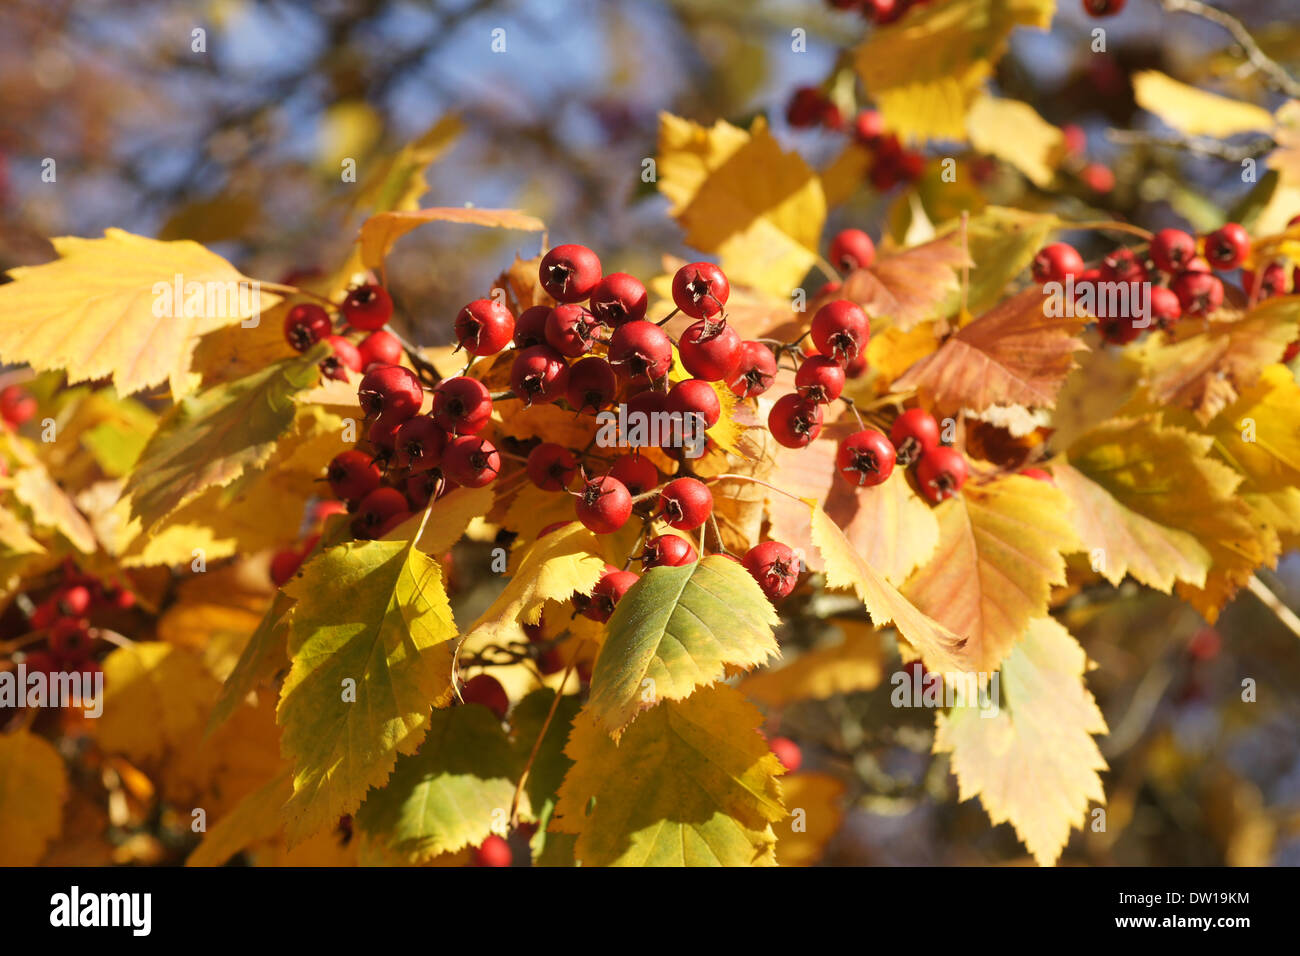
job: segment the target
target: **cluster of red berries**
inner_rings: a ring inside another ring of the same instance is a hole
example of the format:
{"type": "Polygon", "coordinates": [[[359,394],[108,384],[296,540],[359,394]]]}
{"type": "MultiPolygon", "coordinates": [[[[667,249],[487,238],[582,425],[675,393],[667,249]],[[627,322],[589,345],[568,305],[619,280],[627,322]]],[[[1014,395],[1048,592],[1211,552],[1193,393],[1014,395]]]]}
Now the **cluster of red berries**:
{"type": "Polygon", "coordinates": [[[0,421],[6,429],[13,431],[33,417],[37,410],[37,401],[27,390],[18,385],[10,385],[0,390],[0,421]]]}
{"type": "Polygon", "coordinates": [[[1120,13],[1126,5],[1126,0],[1082,0],[1083,9],[1090,15],[1098,18],[1111,16],[1120,13]]]}
{"type": "Polygon", "coordinates": [[[88,678],[101,670],[94,657],[99,643],[91,619],[98,615],[119,613],[131,610],[135,606],[136,596],[132,591],[116,584],[106,584],[97,577],[82,572],[69,562],[64,564],[62,581],[46,596],[32,607],[26,626],[33,632],[45,632],[45,647],[27,652],[23,661],[28,671],[48,674],[80,672],[88,678]]]}
{"type": "MultiPolygon", "coordinates": [[[[1250,253],[1250,237],[1239,223],[1229,223],[1204,237],[1199,252],[1196,238],[1180,229],[1163,229],[1154,235],[1145,250],[1120,246],[1103,258],[1099,266],[1087,267],[1077,250],[1065,242],[1052,243],[1039,251],[1032,263],[1033,278],[1040,282],[1072,283],[1076,299],[1091,291],[1100,332],[1107,341],[1123,345],[1136,339],[1149,324],[1168,331],[1184,316],[1205,317],[1215,312],[1224,302],[1224,282],[1215,272],[1229,272],[1240,268],[1250,253]],[[1110,310],[1111,297],[1104,294],[1100,284],[1127,284],[1134,294],[1122,298],[1128,306],[1110,310]],[[1145,318],[1133,305],[1138,301],[1139,286],[1150,287],[1150,316],[1145,318]]],[[[1242,270],[1242,284],[1247,297],[1255,301],[1287,292],[1287,272],[1279,262],[1270,263],[1259,278],[1250,270],[1242,270]]]]}
{"type": "MultiPolygon", "coordinates": [[[[851,132],[856,141],[872,155],[867,176],[876,192],[886,192],[901,183],[911,183],[920,179],[924,168],[924,157],[920,152],[904,147],[896,134],[886,130],[883,117],[877,110],[863,109],[857,113],[851,132]]],[[[787,122],[794,128],[809,128],[819,126],[835,131],[844,130],[842,111],[821,88],[805,86],[795,89],[786,111],[787,122]]]]}
{"type": "Polygon", "coordinates": [[[829,7],[840,10],[856,10],[866,19],[877,25],[885,25],[896,21],[912,8],[926,5],[933,0],[827,0],[829,7]]]}
{"type": "Polygon", "coordinates": [[[393,313],[393,302],[387,291],[375,283],[364,283],[350,290],[337,310],[339,318],[351,331],[368,333],[355,342],[345,334],[336,334],[334,322],[323,305],[315,303],[298,303],[289,310],[284,320],[283,329],[286,340],[296,351],[304,352],[320,341],[327,341],[333,353],[320,363],[322,373],[335,380],[346,381],[348,371],[361,372],[377,365],[394,365],[400,362],[403,354],[402,342],[385,328],[393,313]]]}

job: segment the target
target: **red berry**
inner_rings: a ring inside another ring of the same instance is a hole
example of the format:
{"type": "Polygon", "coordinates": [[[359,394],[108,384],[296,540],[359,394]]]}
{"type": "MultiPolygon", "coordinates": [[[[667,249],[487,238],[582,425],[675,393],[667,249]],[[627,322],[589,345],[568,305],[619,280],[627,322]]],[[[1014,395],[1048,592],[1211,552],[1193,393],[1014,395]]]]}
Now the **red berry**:
{"type": "Polygon", "coordinates": [[[575,411],[582,412],[589,410],[593,413],[599,412],[613,401],[618,388],[617,379],[613,369],[603,357],[589,356],[578,361],[570,368],[565,396],[569,404],[575,411]]]}
{"type": "Polygon", "coordinates": [[[1294,360],[1297,356],[1300,356],[1300,338],[1288,345],[1283,355],[1281,360],[1284,364],[1288,364],[1294,360]]]}
{"type": "Polygon", "coordinates": [[[521,313],[515,324],[513,339],[515,345],[521,351],[536,345],[546,345],[545,326],[552,309],[546,306],[533,306],[521,313]]]}
{"type": "Polygon", "coordinates": [[[376,284],[364,284],[350,291],[340,308],[343,317],[350,327],[364,331],[373,331],[382,328],[389,320],[393,311],[393,303],[387,291],[376,284]]]}
{"type": "Polygon", "coordinates": [[[859,112],[855,120],[855,134],[861,142],[867,145],[874,145],[885,133],[884,117],[876,110],[863,109],[859,112]]]}
{"type": "Polygon", "coordinates": [[[616,531],[623,526],[631,515],[632,505],[631,496],[625,486],[615,478],[606,476],[589,479],[576,500],[576,515],[585,527],[597,534],[607,534],[616,531]]]}
{"type": "Polygon", "coordinates": [[[275,553],[270,564],[270,577],[277,588],[282,587],[296,574],[304,559],[304,555],[296,549],[284,549],[275,553]]]}
{"type": "Polygon", "coordinates": [[[1103,259],[1100,271],[1102,280],[1109,282],[1145,282],[1149,279],[1146,268],[1131,249],[1125,248],[1119,248],[1110,253],[1103,259]]]}
{"type": "Polygon", "coordinates": [[[679,530],[692,530],[701,526],[708,518],[712,511],[713,503],[712,495],[707,485],[695,478],[683,477],[669,482],[660,493],[659,502],[659,513],[670,527],[679,530]]]}
{"type": "Polygon", "coordinates": [[[799,560],[791,548],[781,542],[765,541],[748,550],[741,563],[754,578],[770,601],[776,601],[788,596],[797,585],[799,573],[799,560]]]}
{"type": "Polygon", "coordinates": [[[619,378],[636,382],[653,381],[663,379],[671,368],[672,356],[671,341],[662,329],[650,322],[642,320],[624,324],[614,331],[609,344],[609,360],[619,378]]]}
{"type": "Polygon", "coordinates": [[[430,500],[455,487],[455,483],[447,481],[445,477],[437,470],[431,471],[413,472],[404,485],[405,494],[413,510],[421,510],[426,507],[430,500]]]}
{"type": "Polygon", "coordinates": [[[829,251],[830,261],[834,267],[845,273],[860,269],[870,268],[875,258],[875,248],[874,243],[866,232],[858,229],[845,229],[836,234],[831,243],[829,251]]]}
{"type": "Polygon", "coordinates": [[[431,470],[439,465],[448,440],[447,432],[428,416],[416,416],[402,423],[397,432],[395,439],[396,463],[398,467],[417,472],[431,470]]]}
{"type": "Polygon", "coordinates": [[[417,414],[424,400],[424,392],[419,379],[413,372],[401,366],[389,365],[374,369],[364,375],[358,390],[358,398],[367,418],[381,417],[399,423],[417,414]]]}
{"type": "Polygon", "coordinates": [[[959,452],[949,446],[939,446],[926,452],[918,462],[916,475],[923,495],[932,503],[937,503],[957,493],[964,484],[968,476],[968,470],[964,459],[959,452]]]}
{"type": "Polygon", "coordinates": [[[644,320],[648,303],[646,288],[640,281],[626,273],[619,272],[604,276],[592,292],[590,298],[590,310],[602,324],[611,329],[631,321],[644,320]]]}
{"type": "Polygon", "coordinates": [[[1098,328],[1104,341],[1112,344],[1121,345],[1128,344],[1140,337],[1145,328],[1136,324],[1138,318],[1130,314],[1123,314],[1116,316],[1100,316],[1098,322],[1098,328]]]}
{"type": "Polygon", "coordinates": [[[591,311],[581,305],[573,304],[564,304],[552,309],[545,324],[545,334],[547,343],[563,355],[570,357],[578,357],[590,351],[596,339],[596,334],[600,324],[591,311]]]}
{"type": "Polygon", "coordinates": [[[456,317],[454,329],[460,348],[464,348],[469,354],[477,356],[493,355],[499,352],[511,342],[515,331],[515,319],[507,307],[495,299],[478,299],[465,306],[456,317]]]}
{"type": "Polygon", "coordinates": [[[1028,467],[1020,470],[1019,474],[1026,477],[1051,484],[1055,484],[1050,472],[1034,467],[1028,467]]]}
{"type": "Polygon", "coordinates": [[[673,277],[672,294],[675,305],[686,315],[696,319],[709,318],[722,312],[730,291],[729,283],[725,275],[716,264],[705,262],[695,262],[681,267],[673,277]]]}
{"type": "Polygon", "coordinates": [[[624,484],[631,495],[638,495],[651,490],[659,485],[659,471],[646,455],[629,455],[617,459],[610,468],[609,475],[624,484]]]}
{"type": "Polygon", "coordinates": [[[867,317],[860,307],[848,300],[840,299],[823,305],[814,316],[811,328],[813,342],[819,352],[847,364],[865,350],[869,337],[869,325],[867,317]]]}
{"type": "Polygon", "coordinates": [[[1171,286],[1181,305],[1183,313],[1190,316],[1199,317],[1207,316],[1217,310],[1222,304],[1224,292],[1222,283],[1217,276],[1204,272],[1183,272],[1175,277],[1171,286]]]}
{"type": "Polygon", "coordinates": [[[796,773],[802,765],[802,757],[800,749],[795,742],[785,737],[775,737],[769,743],[770,749],[778,758],[788,773],[796,773]]]}
{"type": "Polygon", "coordinates": [[[723,320],[710,320],[706,319],[694,323],[685,330],[678,342],[680,360],[683,366],[693,377],[709,381],[725,381],[735,374],[742,355],[742,342],[737,331],[723,320]]]}
{"type": "Polygon", "coordinates": [[[53,598],[61,614],[70,617],[81,617],[89,611],[92,603],[92,595],[90,589],[83,585],[71,585],[62,588],[54,594],[53,598]]]}
{"type": "Polygon", "coordinates": [[[460,691],[465,704],[478,704],[486,707],[494,713],[499,720],[504,720],[509,707],[509,699],[507,693],[497,679],[488,674],[478,674],[465,683],[460,691]]]}
{"type": "Polygon", "coordinates": [[[406,497],[397,489],[386,487],[380,487],[373,490],[362,499],[353,518],[352,529],[354,536],[361,539],[381,537],[381,530],[394,516],[407,514],[408,504],[406,497]]]}
{"type": "Polygon", "coordinates": [[[1258,301],[1285,293],[1287,277],[1285,268],[1280,262],[1270,262],[1264,269],[1262,281],[1259,282],[1259,291],[1257,296],[1255,291],[1256,283],[1256,271],[1247,269],[1242,270],[1242,286],[1248,297],[1258,301]]]}
{"type": "Polygon", "coordinates": [[[0,391],[0,417],[9,424],[16,427],[31,419],[36,413],[38,409],[38,404],[35,398],[25,389],[18,385],[9,385],[0,391]]]}
{"type": "Polygon", "coordinates": [[[686,539],[674,534],[665,534],[649,539],[645,544],[645,549],[641,557],[644,571],[655,567],[678,567],[694,562],[698,559],[696,550],[686,539]]]}
{"type": "Polygon", "coordinates": [[[803,448],[816,439],[821,430],[823,414],[821,406],[793,393],[784,396],[775,402],[769,414],[768,427],[777,442],[788,448],[803,448]]]}
{"type": "Polygon", "coordinates": [[[347,381],[347,371],[361,372],[364,366],[360,352],[347,338],[332,334],[324,339],[331,347],[332,353],[320,362],[319,366],[321,373],[332,380],[347,381]]]}
{"type": "Polygon", "coordinates": [[[523,350],[515,357],[511,370],[511,388],[527,405],[552,403],[565,394],[569,378],[569,368],[563,356],[547,345],[537,345],[523,350]]]}
{"type": "Polygon", "coordinates": [[[571,482],[578,470],[578,461],[570,450],[556,443],[550,442],[543,442],[532,449],[527,459],[526,471],[531,481],[542,490],[557,491],[565,489],[571,482]]]}
{"type": "Polygon", "coordinates": [[[728,386],[735,395],[742,398],[759,395],[767,391],[773,383],[777,373],[777,364],[772,351],[762,343],[755,341],[744,341],[741,346],[740,359],[735,371],[728,379],[728,386]]]}
{"type": "Polygon", "coordinates": [[[1156,267],[1165,273],[1172,274],[1182,271],[1196,255],[1196,243],[1192,236],[1181,230],[1167,228],[1161,230],[1154,235],[1150,245],[1150,256],[1156,267]]]}
{"type": "Polygon", "coordinates": [[[1080,179],[1088,189],[1097,194],[1106,194],[1112,191],[1115,185],[1115,174],[1111,169],[1101,163],[1089,163],[1079,173],[1080,179]]]}
{"type": "Polygon", "coordinates": [[[1034,258],[1031,269],[1035,281],[1044,284],[1050,282],[1065,283],[1067,276],[1077,276],[1084,271],[1084,264],[1081,255],[1068,243],[1056,242],[1043,247],[1034,258]]]}
{"type": "Polygon", "coordinates": [[[1085,152],[1087,144],[1086,132],[1078,124],[1066,124],[1061,129],[1063,135],[1065,152],[1070,156],[1080,156],[1085,152]]]}
{"type": "Polygon", "coordinates": [[[716,392],[709,382],[698,379],[688,379],[674,385],[667,395],[665,405],[667,411],[684,415],[693,414],[702,416],[705,429],[710,428],[718,422],[721,412],[720,401],[716,392]]]}
{"type": "Polygon", "coordinates": [[[489,392],[479,380],[463,376],[442,380],[434,391],[431,417],[436,424],[449,434],[458,435],[477,434],[490,420],[493,407],[489,392]]]}
{"type": "Polygon", "coordinates": [[[608,621],[620,599],[639,580],[639,576],[633,572],[614,569],[606,571],[594,587],[590,598],[582,612],[585,617],[600,622],[608,621]]]}
{"type": "Polygon", "coordinates": [[[1239,223],[1229,223],[1209,234],[1205,240],[1205,257],[1216,270],[1226,271],[1237,268],[1245,259],[1249,253],[1251,245],[1249,237],[1245,229],[1239,223]]]}
{"type": "Polygon", "coordinates": [[[48,650],[35,650],[25,654],[23,661],[24,666],[29,674],[37,673],[52,674],[59,672],[60,664],[56,656],[48,650]]]}
{"type": "Polygon", "coordinates": [[[329,336],[332,332],[332,324],[326,310],[319,305],[312,303],[300,303],[290,309],[284,320],[283,329],[286,340],[295,351],[304,352],[317,342],[329,336]]]}
{"type": "Polygon", "coordinates": [[[1117,14],[1125,7],[1126,0],[1083,0],[1083,9],[1093,17],[1103,17],[1117,14]]]}
{"type": "Polygon", "coordinates": [[[808,357],[801,364],[795,378],[796,389],[803,398],[818,404],[828,404],[840,396],[846,380],[846,371],[836,360],[820,354],[808,357]]]}
{"type": "Polygon", "coordinates": [[[893,470],[895,462],[895,449],[886,436],[876,430],[863,430],[850,435],[841,442],[837,452],[836,465],[839,474],[851,484],[862,487],[879,485],[888,479],[893,470]]]}
{"type": "Polygon", "coordinates": [[[487,837],[482,844],[475,852],[475,865],[481,867],[511,867],[513,857],[508,842],[498,835],[492,834],[487,837]]]}
{"type": "Polygon", "coordinates": [[[789,125],[795,128],[808,128],[816,125],[822,120],[828,101],[824,93],[816,87],[806,86],[795,89],[785,114],[789,125]]]}
{"type": "Polygon", "coordinates": [[[396,336],[385,330],[378,330],[365,337],[358,346],[363,368],[369,368],[372,364],[383,365],[398,365],[404,354],[403,346],[396,336]]]}
{"type": "Polygon", "coordinates": [[[1166,329],[1171,328],[1182,316],[1182,306],[1177,296],[1171,289],[1161,286],[1153,286],[1150,290],[1150,297],[1151,319],[1160,327],[1166,329]]]}
{"type": "Polygon", "coordinates": [[[405,421],[394,418],[380,418],[371,424],[367,433],[367,441],[377,452],[376,457],[381,460],[381,465],[385,470],[396,452],[397,431],[405,421]]]}
{"type": "Polygon", "coordinates": [[[499,454],[492,443],[475,435],[467,435],[453,439],[448,444],[443,455],[442,468],[447,477],[461,486],[473,488],[482,487],[492,482],[500,472],[501,463],[499,454]]]}
{"type": "Polygon", "coordinates": [[[379,486],[382,476],[379,468],[369,456],[357,450],[347,450],[334,457],[328,468],[327,477],[332,491],[335,496],[346,501],[359,501],[379,486]]]}
{"type": "Polygon", "coordinates": [[[48,642],[50,650],[62,661],[66,663],[79,662],[88,656],[91,646],[91,641],[86,620],[70,617],[62,617],[55,621],[50,631],[48,642]]]}
{"type": "Polygon", "coordinates": [[[584,245],[566,244],[553,248],[542,258],[539,268],[539,277],[544,290],[560,303],[573,303],[587,299],[601,280],[601,264],[595,253],[584,245]]]}

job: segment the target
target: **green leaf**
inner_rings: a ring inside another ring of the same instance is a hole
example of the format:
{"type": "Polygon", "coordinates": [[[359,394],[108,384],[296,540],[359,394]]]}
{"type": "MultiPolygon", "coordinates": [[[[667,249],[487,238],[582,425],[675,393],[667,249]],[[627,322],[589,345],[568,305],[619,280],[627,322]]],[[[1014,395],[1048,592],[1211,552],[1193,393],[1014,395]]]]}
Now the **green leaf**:
{"type": "MultiPolygon", "coordinates": [[[[1002,207],[990,207],[968,220],[966,233],[969,254],[975,265],[970,271],[967,310],[974,315],[987,311],[999,302],[1008,283],[1028,266],[1051,232],[1062,225],[1055,216],[1002,207]]],[[[946,303],[947,315],[956,312],[960,305],[960,292],[950,296],[946,303]]],[[[959,233],[961,227],[957,224],[942,230],[944,234],[959,233]]]]}
{"type": "Polygon", "coordinates": [[[565,835],[547,832],[559,789],[572,762],[564,752],[574,718],[580,709],[577,695],[566,695],[555,705],[556,711],[539,746],[538,740],[555,697],[553,689],[545,688],[529,694],[514,706],[511,715],[518,766],[525,766],[536,745],[537,751],[524,786],[538,829],[531,842],[534,860],[541,865],[573,865],[572,841],[565,835]]]}
{"type": "Polygon", "coordinates": [[[780,655],[772,630],[779,618],[751,575],[737,562],[715,555],[682,567],[650,569],[620,600],[608,625],[608,634],[593,671],[589,708],[610,734],[617,737],[640,711],[660,701],[686,698],[698,687],[724,678],[728,664],[748,669],[780,655]]]}
{"type": "Polygon", "coordinates": [[[248,469],[264,465],[274,453],[277,442],[293,424],[296,408],[292,395],[316,383],[320,375],[316,366],[329,350],[322,342],[305,355],[278,362],[241,379],[184,398],[167,413],[148,442],[123,492],[131,500],[131,516],[140,518],[146,531],[155,526],[165,517],[210,488],[228,485],[248,469]]]}
{"type": "Polygon", "coordinates": [[[479,844],[507,819],[515,787],[516,755],[498,720],[486,707],[474,704],[434,711],[425,741],[415,755],[401,758],[386,786],[370,795],[357,814],[358,825],[386,847],[413,862],[422,862],[438,855],[479,844]]]}
{"type": "Polygon", "coordinates": [[[294,794],[287,807],[290,840],[296,842],[358,807],[366,791],[389,777],[398,756],[417,750],[430,722],[430,706],[443,706],[451,699],[455,627],[438,564],[406,541],[353,542],[322,553],[308,563],[284,591],[297,603],[290,620],[288,645],[291,667],[282,690],[276,719],[284,729],[280,749],[294,765],[294,794]]]}

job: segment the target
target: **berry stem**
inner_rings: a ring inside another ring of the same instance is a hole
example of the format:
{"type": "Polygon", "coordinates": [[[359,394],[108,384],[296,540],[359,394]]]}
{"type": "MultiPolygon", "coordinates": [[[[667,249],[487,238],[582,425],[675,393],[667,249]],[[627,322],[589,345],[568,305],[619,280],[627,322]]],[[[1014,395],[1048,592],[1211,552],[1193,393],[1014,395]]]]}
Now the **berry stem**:
{"type": "Polygon", "coordinates": [[[517,783],[512,799],[509,819],[511,828],[517,827],[519,806],[524,787],[543,740],[556,713],[559,701],[563,695],[563,690],[574,668],[579,652],[588,642],[584,639],[570,656],[568,664],[558,687],[556,688],[554,698],[517,783]]]}
{"type": "Polygon", "coordinates": [[[1153,237],[1152,232],[1135,225],[1116,221],[1100,220],[1101,221],[1062,222],[1062,228],[1070,230],[1086,230],[1123,232],[1143,238],[1149,242],[1153,237]]]}
{"type": "Polygon", "coordinates": [[[706,483],[710,484],[725,480],[737,480],[750,482],[780,493],[794,500],[803,502],[804,500],[797,495],[787,490],[778,487],[753,476],[727,473],[708,478],[706,483]]]}
{"type": "Polygon", "coordinates": [[[1294,98],[1300,97],[1300,83],[1276,62],[1266,55],[1241,21],[1227,13],[1197,0],[1161,0],[1163,8],[1170,12],[1179,12],[1191,14],[1213,22],[1228,31],[1246,54],[1247,59],[1256,71],[1264,75],[1275,88],[1294,98]]]}

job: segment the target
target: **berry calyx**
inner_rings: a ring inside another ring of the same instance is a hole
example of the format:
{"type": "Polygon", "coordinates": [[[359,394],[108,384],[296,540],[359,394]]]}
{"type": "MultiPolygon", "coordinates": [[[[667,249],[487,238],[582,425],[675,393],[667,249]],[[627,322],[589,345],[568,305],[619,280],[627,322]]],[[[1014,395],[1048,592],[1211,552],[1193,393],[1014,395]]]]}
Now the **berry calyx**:
{"type": "Polygon", "coordinates": [[[595,342],[600,323],[593,313],[583,306],[575,304],[564,304],[552,309],[546,321],[545,336],[548,344],[566,357],[577,357],[588,353],[595,342]]]}
{"type": "Polygon", "coordinates": [[[938,424],[933,415],[924,409],[914,408],[903,412],[895,421],[891,428],[889,438],[896,450],[896,460],[899,465],[906,467],[918,460],[921,456],[939,445],[940,437],[938,424]]]}
{"type": "Polygon", "coordinates": [[[479,674],[467,681],[461,689],[461,697],[466,704],[478,704],[486,707],[494,713],[498,720],[504,720],[509,707],[509,699],[505,690],[497,679],[489,674],[479,674]]]}
{"type": "Polygon", "coordinates": [[[449,442],[443,454],[442,468],[447,477],[461,486],[472,488],[482,487],[492,482],[500,472],[501,463],[499,454],[492,443],[475,435],[464,435],[449,442]]]}
{"type": "Polygon", "coordinates": [[[887,480],[893,471],[896,456],[895,449],[886,436],[877,431],[868,429],[851,434],[842,441],[837,452],[836,463],[837,471],[846,481],[858,487],[877,486],[887,480]]]}
{"type": "Polygon", "coordinates": [[[379,486],[382,476],[379,468],[369,456],[358,450],[347,450],[336,455],[328,465],[327,479],[333,493],[337,497],[346,501],[359,501],[379,486]]]}
{"type": "Polygon", "coordinates": [[[363,539],[380,537],[391,518],[408,513],[408,503],[406,497],[397,489],[386,487],[379,487],[367,494],[360,502],[352,522],[352,529],[355,537],[363,539]]]}
{"type": "Polygon", "coordinates": [[[609,475],[623,483],[631,495],[639,495],[651,490],[659,485],[659,471],[646,455],[627,455],[616,460],[610,469],[609,475]]]}
{"type": "Polygon", "coordinates": [[[621,528],[631,515],[632,507],[631,496],[626,487],[618,480],[609,476],[588,479],[576,501],[576,515],[585,527],[597,534],[609,534],[621,528]]]}
{"type": "Polygon", "coordinates": [[[1197,317],[1207,316],[1217,310],[1223,302],[1224,291],[1222,283],[1218,277],[1207,272],[1183,272],[1175,277],[1170,287],[1178,299],[1185,315],[1197,317]]]}
{"type": "Polygon", "coordinates": [[[644,320],[648,304],[646,288],[638,279],[626,273],[619,272],[604,276],[592,291],[589,304],[592,313],[602,325],[612,329],[631,321],[644,320]]]}
{"type": "Polygon", "coordinates": [[[377,284],[367,283],[352,289],[346,297],[340,308],[340,312],[349,326],[362,331],[375,331],[387,324],[393,312],[393,302],[387,291],[377,284]]]}
{"type": "Polygon", "coordinates": [[[650,322],[642,320],[624,324],[614,331],[609,344],[609,361],[619,378],[635,382],[655,381],[663,379],[671,368],[672,356],[671,341],[662,329],[650,322]]]}
{"type": "Polygon", "coordinates": [[[472,355],[481,356],[496,354],[512,341],[515,330],[515,318],[506,306],[495,299],[478,299],[466,305],[457,315],[454,326],[458,346],[472,355]]]}
{"type": "Polygon", "coordinates": [[[399,339],[391,333],[382,329],[371,333],[359,342],[358,349],[362,362],[362,368],[367,369],[372,365],[398,365],[405,351],[399,339]]]}
{"type": "Polygon", "coordinates": [[[1146,268],[1130,248],[1119,248],[1104,257],[1100,269],[1102,281],[1113,282],[1144,282],[1148,280],[1148,274],[1146,268]]]}
{"type": "Polygon", "coordinates": [[[589,297],[601,279],[601,264],[595,253],[587,247],[576,244],[563,244],[552,249],[542,258],[539,268],[539,278],[543,287],[558,303],[573,303],[583,301],[589,297]]]}
{"type": "Polygon", "coordinates": [[[1178,229],[1166,228],[1157,232],[1152,239],[1149,251],[1152,261],[1158,269],[1168,274],[1174,274],[1184,270],[1189,262],[1196,256],[1196,241],[1190,234],[1178,229]]]}
{"type": "Polygon", "coordinates": [[[721,313],[730,293],[729,283],[725,275],[716,264],[705,262],[695,262],[681,267],[673,277],[672,294],[675,305],[685,314],[696,319],[708,318],[721,313]]]}
{"type": "Polygon", "coordinates": [[[291,308],[285,317],[283,328],[286,341],[297,352],[305,352],[317,342],[329,336],[332,332],[332,324],[328,314],[324,308],[314,303],[299,303],[291,308]]]}
{"type": "Polygon", "coordinates": [[[813,317],[811,329],[813,342],[818,352],[846,364],[858,356],[866,347],[869,336],[869,325],[867,317],[860,307],[848,300],[840,299],[823,305],[813,317]]]}
{"type": "Polygon", "coordinates": [[[713,502],[712,494],[707,485],[695,478],[683,477],[669,482],[660,493],[658,512],[670,527],[679,530],[692,530],[701,526],[712,512],[713,502]]]}
{"type": "Polygon", "coordinates": [[[411,371],[401,366],[391,365],[371,370],[363,377],[358,390],[358,399],[368,419],[381,417],[389,421],[399,423],[417,414],[423,402],[424,394],[419,378],[411,371]]]}
{"type": "Polygon", "coordinates": [[[788,773],[796,773],[802,765],[802,757],[801,750],[795,742],[785,737],[774,737],[769,743],[769,748],[777,757],[788,773]]]}
{"type": "Polygon", "coordinates": [[[431,470],[440,464],[448,439],[448,433],[428,416],[415,416],[402,424],[397,431],[395,439],[396,465],[415,472],[431,470]]]}
{"type": "Polygon", "coordinates": [[[736,373],[742,354],[742,341],[738,333],[724,320],[713,320],[705,319],[694,323],[685,330],[678,342],[679,354],[683,366],[693,377],[711,382],[727,380],[736,373]]]}
{"type": "Polygon", "coordinates": [[[869,268],[873,264],[875,257],[875,246],[869,235],[864,231],[852,228],[843,230],[836,234],[830,245],[829,254],[831,264],[840,271],[846,273],[859,269],[869,268]]]}
{"type": "Polygon", "coordinates": [[[87,623],[83,618],[63,617],[55,621],[49,633],[48,644],[51,651],[64,663],[78,663],[89,655],[92,643],[87,623]]]}
{"type": "Polygon", "coordinates": [[[564,395],[569,379],[569,369],[564,357],[548,345],[536,345],[523,350],[515,358],[511,368],[511,388],[527,405],[552,403],[564,395]]]}
{"type": "Polygon", "coordinates": [[[1033,259],[1031,267],[1033,278],[1041,284],[1051,282],[1064,283],[1069,276],[1077,276],[1084,271],[1084,264],[1081,255],[1068,243],[1056,242],[1043,247],[1033,259]]]}
{"type": "Polygon", "coordinates": [[[822,406],[807,400],[795,393],[784,396],[774,404],[769,414],[768,427],[776,441],[785,447],[798,449],[805,447],[818,437],[822,426],[822,406]]]}
{"type": "Polygon", "coordinates": [[[559,491],[565,489],[572,481],[578,470],[578,461],[574,454],[568,449],[556,443],[550,442],[543,442],[532,449],[527,458],[526,471],[531,481],[542,490],[551,491],[559,491]]]}
{"type": "Polygon", "coordinates": [[[600,622],[607,622],[612,615],[618,602],[639,579],[639,575],[634,572],[614,569],[606,571],[594,587],[589,600],[581,612],[585,617],[600,622]]]}
{"type": "Polygon", "coordinates": [[[441,381],[434,391],[431,415],[434,422],[447,433],[455,435],[467,435],[479,433],[490,419],[493,406],[488,390],[479,380],[462,375],[441,381]]]}
{"type": "Polygon", "coordinates": [[[768,390],[774,382],[777,372],[776,360],[771,350],[765,344],[755,341],[744,341],[741,347],[740,358],[735,371],[728,380],[728,386],[737,397],[746,398],[762,394],[768,390]]]}
{"type": "Polygon", "coordinates": [[[923,454],[917,466],[916,476],[923,495],[932,503],[938,503],[956,494],[964,484],[968,476],[968,470],[965,460],[956,449],[946,446],[939,446],[923,454]]]}
{"type": "Polygon", "coordinates": [[[795,382],[797,393],[806,400],[819,404],[828,404],[840,396],[846,380],[846,372],[843,366],[834,359],[824,355],[813,355],[804,360],[795,376],[795,382]]]}
{"type": "Polygon", "coordinates": [[[608,406],[614,399],[618,386],[614,370],[604,358],[597,356],[588,356],[570,366],[565,396],[570,406],[577,412],[589,411],[596,413],[608,406]]]}
{"type": "Polygon", "coordinates": [[[319,363],[319,369],[325,377],[339,381],[348,381],[348,371],[361,372],[364,366],[360,352],[347,338],[337,335],[329,335],[324,340],[330,345],[332,353],[319,363]]]}
{"type": "Polygon", "coordinates": [[[799,574],[799,558],[789,546],[775,541],[765,541],[751,548],[740,562],[754,578],[769,601],[777,601],[789,595],[797,585],[799,574]]]}
{"type": "Polygon", "coordinates": [[[678,567],[694,562],[698,559],[697,551],[686,539],[674,534],[665,534],[649,539],[645,544],[641,558],[643,569],[648,570],[654,567],[678,567]]]}
{"type": "Polygon", "coordinates": [[[1249,236],[1244,228],[1236,222],[1227,224],[1205,237],[1205,256],[1213,268],[1226,271],[1236,268],[1246,259],[1251,247],[1249,236]]]}
{"type": "Polygon", "coordinates": [[[665,406],[667,411],[687,415],[701,415],[705,429],[710,428],[719,420],[721,412],[720,400],[712,385],[708,382],[697,378],[682,381],[673,386],[666,397],[665,406]]]}

